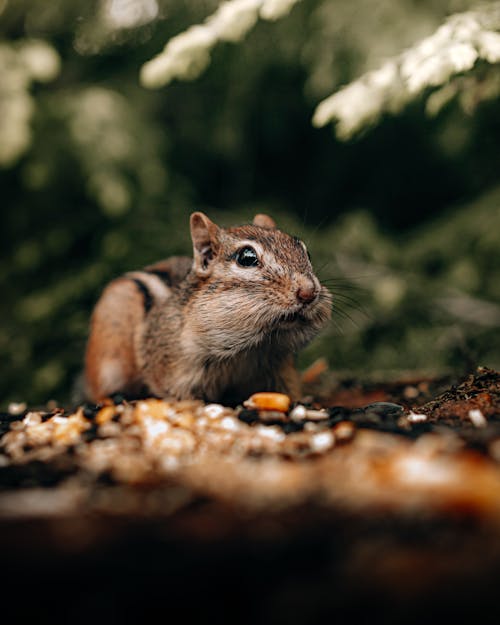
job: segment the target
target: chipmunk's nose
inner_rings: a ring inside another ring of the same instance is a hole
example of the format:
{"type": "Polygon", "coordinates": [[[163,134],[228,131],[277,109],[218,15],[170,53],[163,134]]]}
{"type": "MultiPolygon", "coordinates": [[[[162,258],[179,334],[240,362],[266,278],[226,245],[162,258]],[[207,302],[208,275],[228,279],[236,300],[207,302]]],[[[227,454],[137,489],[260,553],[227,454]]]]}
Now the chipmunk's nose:
{"type": "Polygon", "coordinates": [[[296,293],[297,300],[302,303],[306,304],[312,302],[316,298],[318,291],[315,283],[311,278],[307,278],[302,280],[296,293]]]}

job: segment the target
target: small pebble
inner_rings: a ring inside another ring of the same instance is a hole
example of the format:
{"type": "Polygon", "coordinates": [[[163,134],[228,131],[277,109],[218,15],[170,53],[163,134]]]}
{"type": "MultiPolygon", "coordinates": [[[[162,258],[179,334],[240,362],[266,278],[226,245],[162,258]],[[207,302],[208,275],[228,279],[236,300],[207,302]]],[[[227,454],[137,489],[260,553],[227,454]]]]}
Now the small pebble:
{"type": "Polygon", "coordinates": [[[23,420],[24,425],[27,426],[37,425],[41,423],[42,419],[40,413],[34,412],[28,412],[25,416],[23,420]]]}
{"type": "Polygon", "coordinates": [[[209,404],[204,407],[203,411],[205,415],[211,419],[216,419],[222,417],[225,411],[225,407],[221,405],[212,403],[214,404],[209,404]]]}
{"type": "Polygon", "coordinates": [[[289,415],[291,420],[294,421],[298,422],[302,421],[306,418],[307,410],[305,406],[299,404],[293,408],[289,415]]]}
{"type": "Polygon", "coordinates": [[[285,438],[285,434],[279,429],[275,426],[265,427],[267,426],[258,426],[256,429],[256,433],[262,437],[273,440],[277,442],[282,442],[285,438]]]}
{"type": "Polygon", "coordinates": [[[230,416],[226,416],[221,420],[220,425],[222,429],[229,431],[236,432],[240,430],[242,426],[241,425],[236,419],[230,416]]]}
{"type": "Polygon", "coordinates": [[[371,413],[383,417],[395,418],[401,415],[404,411],[404,407],[398,404],[393,403],[389,402],[374,402],[367,405],[361,409],[366,413],[371,413]]]}
{"type": "Polygon", "coordinates": [[[281,426],[286,435],[287,434],[294,433],[302,431],[304,428],[304,422],[299,422],[290,421],[283,423],[281,426]]]}
{"type": "Polygon", "coordinates": [[[123,404],[126,400],[124,395],[120,393],[114,393],[113,395],[112,393],[111,399],[115,405],[123,404]]]}
{"type": "Polygon", "coordinates": [[[99,409],[97,405],[93,404],[84,404],[82,408],[82,412],[84,417],[90,420],[94,419],[99,409]]]}
{"type": "Polygon", "coordinates": [[[415,413],[412,411],[410,411],[406,418],[410,423],[419,423],[423,422],[427,420],[427,415],[426,415],[422,413],[415,413]]]}
{"type": "Polygon", "coordinates": [[[483,428],[487,426],[487,421],[480,409],[473,409],[468,412],[468,416],[473,425],[478,428],[483,428]]]}
{"type": "Polygon", "coordinates": [[[329,418],[329,413],[325,410],[317,410],[307,409],[306,412],[306,419],[309,420],[315,421],[326,420],[329,418]]]}
{"type": "Polygon", "coordinates": [[[11,402],[8,406],[8,410],[9,414],[14,415],[19,415],[23,413],[27,408],[27,404],[24,402],[11,402]]]}
{"type": "Polygon", "coordinates": [[[313,451],[320,453],[325,451],[333,447],[335,441],[335,437],[331,431],[326,431],[313,435],[311,438],[311,447],[313,451]]]}
{"type": "Polygon", "coordinates": [[[346,441],[352,439],[354,435],[356,430],[355,426],[352,422],[346,421],[340,421],[333,429],[335,436],[338,441],[346,441]]]}
{"type": "Polygon", "coordinates": [[[238,414],[238,419],[245,423],[250,424],[254,423],[259,420],[259,416],[257,410],[252,410],[242,409],[238,414]]]}
{"type": "Polygon", "coordinates": [[[302,405],[297,405],[290,413],[290,417],[292,420],[297,422],[307,420],[313,421],[326,420],[330,417],[329,413],[325,410],[319,410],[309,409],[302,405]]]}

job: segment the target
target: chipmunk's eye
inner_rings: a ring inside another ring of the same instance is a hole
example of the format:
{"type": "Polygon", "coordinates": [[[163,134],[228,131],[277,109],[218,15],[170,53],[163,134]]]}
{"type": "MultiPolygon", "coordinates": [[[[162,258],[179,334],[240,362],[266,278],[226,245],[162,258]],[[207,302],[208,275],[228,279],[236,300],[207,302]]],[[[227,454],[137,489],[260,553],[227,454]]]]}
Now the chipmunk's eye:
{"type": "Polygon", "coordinates": [[[257,266],[259,263],[257,254],[255,250],[251,246],[247,246],[242,248],[237,252],[235,257],[236,261],[240,266],[245,267],[257,266]]]}

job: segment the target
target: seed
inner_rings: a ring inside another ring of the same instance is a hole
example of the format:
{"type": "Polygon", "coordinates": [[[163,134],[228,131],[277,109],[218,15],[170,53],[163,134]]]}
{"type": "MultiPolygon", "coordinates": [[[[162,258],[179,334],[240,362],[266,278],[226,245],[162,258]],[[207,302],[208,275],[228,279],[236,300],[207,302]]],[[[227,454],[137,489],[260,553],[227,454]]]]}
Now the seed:
{"type": "Polygon", "coordinates": [[[306,412],[306,419],[308,420],[315,421],[319,421],[328,419],[329,415],[327,411],[323,410],[317,410],[307,409],[306,412]]]}
{"type": "Polygon", "coordinates": [[[81,411],[79,409],[76,413],[68,417],[64,417],[54,416],[51,420],[54,425],[53,434],[53,438],[56,443],[60,443],[66,445],[76,444],[82,432],[90,426],[89,422],[83,418],[81,411]]]}
{"type": "Polygon", "coordinates": [[[195,419],[192,413],[186,412],[182,412],[179,414],[177,414],[175,420],[172,420],[177,426],[188,429],[192,429],[195,419]]]}
{"type": "Polygon", "coordinates": [[[255,432],[261,437],[266,439],[270,439],[277,442],[281,442],[285,439],[285,435],[278,427],[274,426],[261,426],[256,427],[255,432]]]}
{"type": "Polygon", "coordinates": [[[307,410],[304,405],[300,405],[300,404],[293,408],[293,409],[290,413],[290,417],[293,421],[297,421],[298,422],[303,421],[306,417],[307,410]]]}
{"type": "Polygon", "coordinates": [[[427,415],[426,415],[422,413],[415,413],[412,411],[410,411],[406,418],[410,423],[418,423],[423,422],[427,420],[427,415]]]}
{"type": "Polygon", "coordinates": [[[349,440],[354,437],[355,431],[355,426],[352,422],[346,421],[340,421],[333,429],[335,436],[338,441],[345,441],[349,440]]]}
{"type": "Polygon", "coordinates": [[[109,406],[106,406],[101,409],[96,416],[95,420],[100,426],[108,421],[112,420],[116,412],[116,407],[113,405],[109,406]]]}
{"type": "Polygon", "coordinates": [[[312,450],[318,453],[324,452],[329,449],[334,445],[335,441],[335,437],[331,431],[326,431],[313,435],[311,438],[311,446],[312,450]]]}
{"type": "MultiPolygon", "coordinates": [[[[136,409],[140,415],[147,415],[157,419],[164,419],[167,415],[169,407],[167,403],[163,401],[158,399],[150,398],[150,399],[139,401],[136,405],[136,409]]],[[[114,405],[112,409],[115,409],[114,405]]]]}
{"type": "Polygon", "coordinates": [[[98,411],[98,407],[96,405],[90,404],[85,404],[82,406],[83,416],[88,419],[92,420],[94,419],[98,411]]]}
{"type": "Polygon", "coordinates": [[[225,416],[220,422],[220,427],[225,430],[230,431],[237,432],[240,428],[240,424],[236,418],[229,416],[225,416]]]}
{"type": "Polygon", "coordinates": [[[224,414],[225,410],[224,406],[217,404],[212,403],[205,406],[203,410],[205,415],[211,419],[215,419],[220,418],[224,414]]]}
{"type": "Polygon", "coordinates": [[[262,392],[254,394],[247,400],[243,403],[246,408],[262,410],[274,410],[280,412],[288,412],[290,406],[291,400],[289,396],[284,394],[271,392],[262,392]]]}
{"type": "Polygon", "coordinates": [[[316,421],[327,420],[329,417],[329,413],[325,410],[319,410],[309,409],[302,405],[298,405],[290,412],[290,417],[293,421],[300,422],[305,421],[303,420],[316,421]]]}

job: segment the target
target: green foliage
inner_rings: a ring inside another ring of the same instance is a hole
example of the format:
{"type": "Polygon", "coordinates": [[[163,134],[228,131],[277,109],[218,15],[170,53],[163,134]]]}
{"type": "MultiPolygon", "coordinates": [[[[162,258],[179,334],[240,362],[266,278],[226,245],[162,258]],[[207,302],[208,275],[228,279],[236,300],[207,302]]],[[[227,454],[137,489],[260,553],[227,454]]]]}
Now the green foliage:
{"type": "MultiPolygon", "coordinates": [[[[500,296],[499,277],[500,187],[472,203],[450,211],[401,238],[389,237],[379,230],[370,214],[365,212],[351,213],[322,235],[317,243],[318,255],[330,260],[329,270],[341,276],[342,280],[333,281],[334,303],[337,290],[337,327],[332,327],[326,341],[330,364],[335,369],[371,372],[387,369],[398,370],[418,369],[431,372],[450,370],[461,373],[476,365],[487,364],[498,367],[500,363],[500,296]]],[[[325,352],[325,341],[321,340],[311,347],[309,357],[325,352]]],[[[326,268],[321,272],[329,275],[326,268]]]]}
{"type": "Polygon", "coordinates": [[[41,403],[52,397],[66,401],[81,365],[90,311],[105,282],[121,272],[172,254],[190,253],[187,222],[190,211],[201,209],[225,224],[249,220],[255,212],[271,212],[285,228],[305,238],[323,279],[331,279],[338,311],[328,332],[303,354],[304,365],[317,355],[327,355],[334,369],[364,370],[465,368],[470,363],[498,366],[500,281],[498,137],[498,102],[479,103],[471,116],[450,100],[431,121],[425,116],[424,101],[418,101],[396,117],[384,117],[378,128],[352,143],[338,143],[330,129],[314,130],[309,123],[319,99],[437,28],[447,11],[448,3],[382,1],[377,10],[354,11],[352,1],[305,0],[295,6],[289,16],[275,23],[259,21],[241,44],[222,43],[212,50],[211,65],[197,81],[150,92],[139,85],[140,66],[160,52],[167,40],[213,13],[218,3],[111,0],[5,0],[0,2],[0,183],[2,191],[0,281],[3,303],[0,312],[0,395],[3,403],[15,398],[41,403]],[[352,297],[366,312],[350,307],[352,297]]]}

